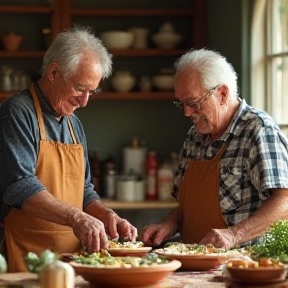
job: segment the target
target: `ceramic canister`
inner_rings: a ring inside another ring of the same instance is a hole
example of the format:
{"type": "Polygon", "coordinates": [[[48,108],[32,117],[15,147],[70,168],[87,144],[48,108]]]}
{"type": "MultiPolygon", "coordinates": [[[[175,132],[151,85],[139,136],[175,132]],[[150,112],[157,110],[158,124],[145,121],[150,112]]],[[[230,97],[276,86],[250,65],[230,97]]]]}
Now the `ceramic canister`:
{"type": "Polygon", "coordinates": [[[143,177],[145,174],[145,161],[147,152],[147,148],[145,147],[125,147],[123,153],[123,167],[124,173],[128,175],[131,174],[135,174],[143,177]]]}

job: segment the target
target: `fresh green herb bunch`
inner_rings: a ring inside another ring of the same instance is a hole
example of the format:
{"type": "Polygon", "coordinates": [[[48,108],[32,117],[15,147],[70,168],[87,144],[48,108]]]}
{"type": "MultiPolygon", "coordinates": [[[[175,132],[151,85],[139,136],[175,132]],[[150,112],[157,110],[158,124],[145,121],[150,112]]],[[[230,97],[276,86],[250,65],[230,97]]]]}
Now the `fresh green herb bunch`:
{"type": "Polygon", "coordinates": [[[262,257],[266,257],[274,259],[283,263],[288,263],[288,219],[286,220],[279,220],[271,224],[270,229],[264,235],[260,244],[252,247],[253,254],[252,257],[258,259],[262,257]]]}
{"type": "Polygon", "coordinates": [[[42,251],[39,256],[35,253],[33,252],[29,252],[24,258],[25,261],[27,266],[28,271],[34,273],[40,273],[43,268],[48,264],[52,263],[59,259],[59,255],[47,249],[47,250],[42,251]]]}

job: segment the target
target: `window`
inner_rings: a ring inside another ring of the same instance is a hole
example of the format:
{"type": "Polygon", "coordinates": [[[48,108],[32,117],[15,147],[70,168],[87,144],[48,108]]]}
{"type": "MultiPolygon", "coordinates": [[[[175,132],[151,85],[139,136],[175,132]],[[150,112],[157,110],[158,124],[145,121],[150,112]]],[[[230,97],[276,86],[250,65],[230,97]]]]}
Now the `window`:
{"type": "Polygon", "coordinates": [[[273,117],[288,137],[288,0],[257,0],[255,3],[252,23],[252,104],[253,106],[266,111],[273,117]]]}

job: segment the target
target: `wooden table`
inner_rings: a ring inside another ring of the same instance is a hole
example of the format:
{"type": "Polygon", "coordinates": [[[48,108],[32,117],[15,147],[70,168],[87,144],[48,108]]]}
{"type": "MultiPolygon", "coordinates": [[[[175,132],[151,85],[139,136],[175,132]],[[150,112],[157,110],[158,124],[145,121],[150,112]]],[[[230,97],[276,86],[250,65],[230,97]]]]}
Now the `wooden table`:
{"type": "MultiPolygon", "coordinates": [[[[169,276],[165,278],[162,282],[157,285],[153,286],[153,288],[191,288],[198,287],[209,288],[221,288],[226,287],[223,279],[221,270],[210,270],[202,272],[184,272],[175,272],[169,276]]],[[[27,273],[7,273],[3,274],[0,274],[0,287],[11,288],[39,288],[37,277],[35,274],[27,273]]],[[[76,280],[75,288],[94,288],[81,277],[77,275],[76,280]]],[[[149,288],[152,288],[150,285],[149,288]]]]}
{"type": "MultiPolygon", "coordinates": [[[[228,282],[227,278],[223,278],[221,269],[214,269],[216,270],[198,271],[199,272],[193,271],[178,271],[165,278],[162,282],[156,285],[147,287],[140,287],[143,288],[288,288],[287,281],[286,279],[280,283],[264,283],[260,284],[254,283],[255,284],[240,283],[228,282]]],[[[0,274],[0,288],[40,288],[37,278],[36,274],[26,273],[6,273],[4,274],[0,274]]],[[[101,287],[96,287],[91,285],[87,282],[81,277],[77,275],[75,283],[75,288],[103,288],[101,287]]]]}

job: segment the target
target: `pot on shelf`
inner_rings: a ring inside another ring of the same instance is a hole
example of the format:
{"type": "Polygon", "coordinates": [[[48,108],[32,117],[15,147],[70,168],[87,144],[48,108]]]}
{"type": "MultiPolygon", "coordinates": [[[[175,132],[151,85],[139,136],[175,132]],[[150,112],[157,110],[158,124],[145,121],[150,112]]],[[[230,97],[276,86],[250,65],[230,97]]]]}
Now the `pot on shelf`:
{"type": "Polygon", "coordinates": [[[128,71],[117,71],[113,77],[111,79],[111,84],[114,90],[118,92],[127,92],[129,91],[135,86],[136,82],[136,78],[128,71]]]}
{"type": "Polygon", "coordinates": [[[100,37],[102,40],[107,49],[125,49],[130,48],[133,43],[134,38],[134,34],[130,31],[126,31],[116,30],[114,31],[107,31],[100,33],[100,37]]]}
{"type": "Polygon", "coordinates": [[[18,35],[13,33],[9,33],[11,34],[3,35],[1,37],[1,41],[3,46],[6,51],[17,51],[20,45],[23,40],[23,36],[22,35],[18,35]]]}
{"type": "Polygon", "coordinates": [[[183,37],[184,36],[177,33],[176,33],[175,29],[171,23],[169,22],[165,22],[160,28],[158,33],[155,34],[151,36],[151,38],[155,45],[159,48],[166,49],[170,49],[175,47],[182,41],[183,37]]]}

